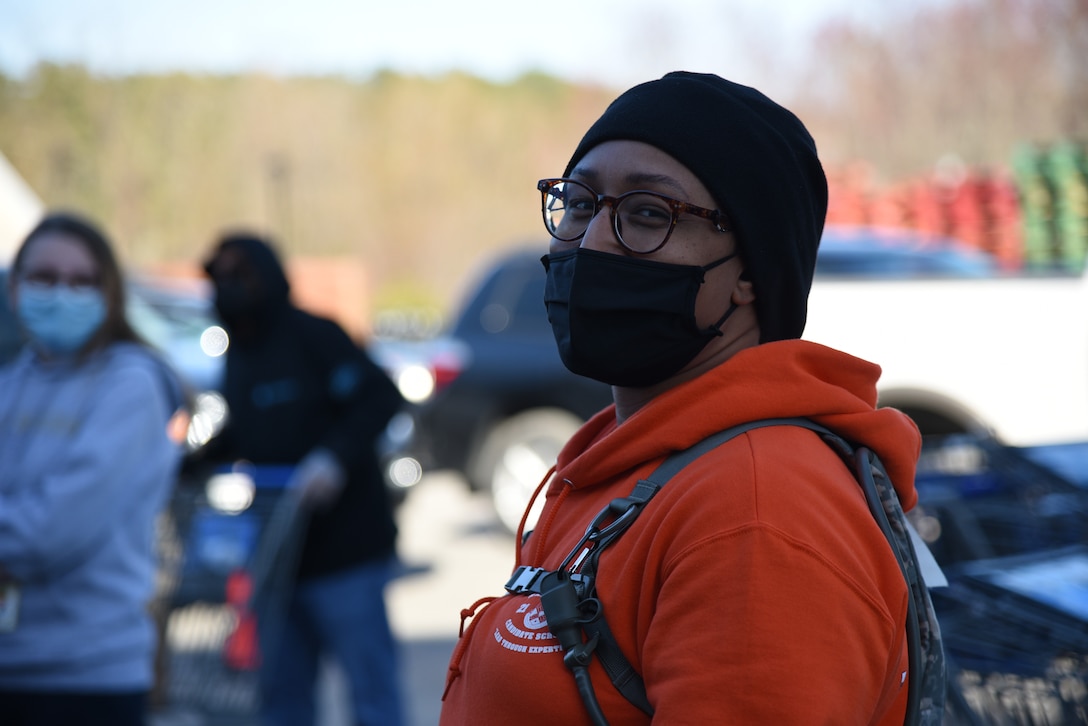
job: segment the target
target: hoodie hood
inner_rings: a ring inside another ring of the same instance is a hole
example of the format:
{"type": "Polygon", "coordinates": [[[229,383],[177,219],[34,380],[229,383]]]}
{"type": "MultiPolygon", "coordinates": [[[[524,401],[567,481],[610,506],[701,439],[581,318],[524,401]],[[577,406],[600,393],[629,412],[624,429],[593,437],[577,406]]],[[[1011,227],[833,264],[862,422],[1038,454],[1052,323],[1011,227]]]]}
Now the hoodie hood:
{"type": "Polygon", "coordinates": [[[879,366],[822,345],[799,339],[769,343],[746,349],[708,373],[658,396],[619,426],[616,422],[614,405],[600,412],[577,433],[559,455],[557,483],[566,478],[577,487],[592,486],[691,446],[710,435],[739,424],[770,418],[805,417],[827,427],[853,444],[867,446],[879,455],[895,486],[905,510],[914,507],[916,496],[913,481],[922,439],[915,424],[904,414],[892,408],[876,409],[879,366]]]}
{"type": "Polygon", "coordinates": [[[280,307],[288,301],[290,288],[283,266],[277,254],[270,244],[256,237],[236,236],[225,240],[222,246],[225,249],[231,248],[240,250],[248,260],[261,283],[263,292],[263,304],[269,308],[280,307]]]}
{"type": "Polygon", "coordinates": [[[249,233],[236,233],[222,237],[204,267],[216,288],[216,307],[224,324],[233,332],[245,327],[260,329],[267,328],[289,305],[290,286],[282,264],[275,250],[268,241],[249,233]],[[228,255],[238,256],[242,261],[228,278],[219,280],[213,272],[221,269],[222,259],[228,255]]]}

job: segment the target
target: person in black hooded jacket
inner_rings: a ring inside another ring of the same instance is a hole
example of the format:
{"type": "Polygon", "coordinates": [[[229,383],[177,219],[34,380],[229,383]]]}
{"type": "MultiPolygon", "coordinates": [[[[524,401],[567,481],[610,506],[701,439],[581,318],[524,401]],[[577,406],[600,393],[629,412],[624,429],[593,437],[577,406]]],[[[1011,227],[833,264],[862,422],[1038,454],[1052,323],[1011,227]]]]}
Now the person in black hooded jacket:
{"type": "Polygon", "coordinates": [[[224,386],[229,412],[227,427],[206,447],[205,460],[246,460],[255,464],[295,464],[289,487],[295,489],[309,520],[298,564],[296,583],[282,630],[275,635],[276,652],[266,654],[262,674],[262,712],[265,724],[299,726],[314,723],[314,687],[321,657],[329,653],[340,663],[349,681],[355,724],[402,724],[399,690],[396,680],[395,645],[385,609],[384,590],[395,562],[396,525],[376,454],[376,441],[404,401],[392,381],[336,323],[301,311],[289,301],[289,284],[280,260],[267,240],[250,233],[229,233],[220,238],[204,268],[215,287],[215,305],[230,336],[224,386]]]}

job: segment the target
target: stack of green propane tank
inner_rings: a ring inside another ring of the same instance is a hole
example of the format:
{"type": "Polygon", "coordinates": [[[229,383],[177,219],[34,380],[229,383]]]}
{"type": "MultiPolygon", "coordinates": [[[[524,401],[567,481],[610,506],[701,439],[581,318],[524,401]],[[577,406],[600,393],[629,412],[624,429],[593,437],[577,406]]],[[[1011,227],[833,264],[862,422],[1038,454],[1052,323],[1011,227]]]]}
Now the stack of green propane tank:
{"type": "Polygon", "coordinates": [[[1013,167],[1020,196],[1024,233],[1024,263],[1027,270],[1064,270],[1072,272],[1082,272],[1088,259],[1088,153],[1084,144],[1065,142],[1045,146],[1023,145],[1014,154],[1013,167]]]}

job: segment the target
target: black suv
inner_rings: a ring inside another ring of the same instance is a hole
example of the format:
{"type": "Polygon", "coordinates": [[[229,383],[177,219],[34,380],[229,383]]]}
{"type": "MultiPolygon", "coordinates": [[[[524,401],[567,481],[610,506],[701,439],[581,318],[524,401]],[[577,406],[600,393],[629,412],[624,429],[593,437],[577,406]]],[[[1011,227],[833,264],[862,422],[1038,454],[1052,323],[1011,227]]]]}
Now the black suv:
{"type": "Polygon", "coordinates": [[[543,302],[545,274],[540,258],[546,246],[536,248],[513,250],[501,256],[474,287],[448,333],[423,343],[396,363],[389,346],[378,344],[378,356],[391,371],[408,398],[418,401],[412,408],[414,430],[400,455],[391,463],[392,478],[410,485],[415,478],[396,473],[397,466],[412,471],[406,462],[419,462],[423,471],[454,470],[464,474],[472,489],[489,492],[502,524],[515,532],[530,492],[538,485],[565,442],[587,418],[612,402],[609,386],[570,373],[559,358],[543,302]],[[422,378],[434,387],[432,392],[410,390],[410,382],[422,378]]]}

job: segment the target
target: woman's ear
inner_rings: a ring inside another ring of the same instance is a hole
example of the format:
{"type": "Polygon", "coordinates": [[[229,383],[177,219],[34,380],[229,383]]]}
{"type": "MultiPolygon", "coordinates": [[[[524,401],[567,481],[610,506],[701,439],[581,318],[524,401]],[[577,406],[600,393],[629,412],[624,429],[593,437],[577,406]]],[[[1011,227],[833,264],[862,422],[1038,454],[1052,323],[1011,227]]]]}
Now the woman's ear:
{"type": "Polygon", "coordinates": [[[749,272],[745,269],[740,272],[730,301],[737,305],[744,305],[753,303],[755,300],[754,286],[749,272]]]}

